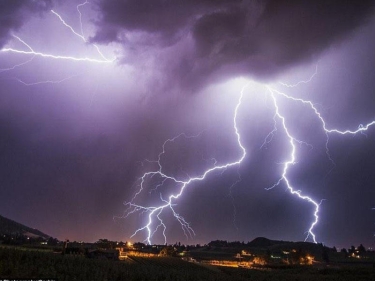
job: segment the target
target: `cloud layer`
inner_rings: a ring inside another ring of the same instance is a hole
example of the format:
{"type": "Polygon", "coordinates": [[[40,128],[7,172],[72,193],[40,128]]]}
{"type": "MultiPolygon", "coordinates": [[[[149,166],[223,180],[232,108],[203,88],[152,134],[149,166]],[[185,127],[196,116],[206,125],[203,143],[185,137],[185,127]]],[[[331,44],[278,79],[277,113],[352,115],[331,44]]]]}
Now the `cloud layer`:
{"type": "Polygon", "coordinates": [[[4,46],[10,38],[12,32],[16,31],[32,16],[37,13],[41,13],[46,10],[50,9],[53,3],[49,0],[39,0],[31,1],[15,0],[10,1],[1,1],[0,4],[0,49],[4,46]]]}
{"type": "Polygon", "coordinates": [[[160,0],[124,1],[117,1],[100,1],[99,6],[100,16],[96,23],[98,29],[92,41],[101,43],[120,42],[124,47],[124,63],[129,62],[128,56],[139,62],[148,59],[157,60],[157,66],[165,75],[186,86],[199,87],[211,80],[216,80],[237,75],[246,75],[266,79],[293,65],[312,59],[328,47],[344,38],[353,30],[366,21],[373,12],[374,1],[361,1],[360,5],[352,1],[211,1],[164,1],[160,0]]]}

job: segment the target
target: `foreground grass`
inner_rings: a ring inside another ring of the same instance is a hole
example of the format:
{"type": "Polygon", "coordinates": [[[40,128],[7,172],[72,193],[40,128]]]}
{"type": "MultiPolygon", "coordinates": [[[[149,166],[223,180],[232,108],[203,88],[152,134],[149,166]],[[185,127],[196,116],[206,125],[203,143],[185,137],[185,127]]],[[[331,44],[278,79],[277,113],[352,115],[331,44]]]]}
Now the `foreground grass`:
{"type": "Polygon", "coordinates": [[[339,269],[324,268],[319,270],[309,267],[304,267],[273,270],[252,270],[236,268],[227,268],[221,267],[211,271],[209,268],[182,261],[176,258],[137,258],[132,262],[100,260],[94,260],[78,256],[66,256],[45,252],[30,251],[8,248],[0,248],[0,278],[56,278],[60,281],[89,280],[95,281],[138,280],[192,280],[196,281],[203,280],[234,280],[250,280],[254,281],[277,280],[282,281],[297,280],[316,281],[325,280],[330,281],[337,280],[344,281],[349,280],[362,281],[375,281],[375,270],[371,267],[346,267],[339,269]]]}

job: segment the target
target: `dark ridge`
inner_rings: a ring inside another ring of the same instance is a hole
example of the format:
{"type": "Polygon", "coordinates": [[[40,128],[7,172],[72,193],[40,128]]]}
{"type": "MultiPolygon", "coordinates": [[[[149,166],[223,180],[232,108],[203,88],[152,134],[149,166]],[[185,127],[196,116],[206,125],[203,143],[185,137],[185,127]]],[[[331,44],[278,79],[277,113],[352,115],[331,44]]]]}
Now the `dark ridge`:
{"type": "Polygon", "coordinates": [[[282,241],[277,241],[268,239],[264,237],[258,237],[248,243],[248,246],[252,247],[256,247],[263,248],[272,246],[278,244],[283,244],[286,242],[282,241]]]}
{"type": "Polygon", "coordinates": [[[36,229],[32,228],[29,227],[4,217],[0,215],[0,235],[17,235],[36,236],[45,238],[49,238],[50,236],[36,229]]]}

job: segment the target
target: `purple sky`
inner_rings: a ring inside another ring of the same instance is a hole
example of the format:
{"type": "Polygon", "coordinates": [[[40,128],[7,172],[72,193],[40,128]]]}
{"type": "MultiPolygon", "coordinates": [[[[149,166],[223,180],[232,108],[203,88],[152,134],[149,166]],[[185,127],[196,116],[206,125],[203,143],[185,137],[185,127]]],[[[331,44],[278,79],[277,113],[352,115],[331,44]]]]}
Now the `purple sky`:
{"type": "MultiPolygon", "coordinates": [[[[183,133],[196,138],[179,138],[173,143],[168,143],[161,159],[164,172],[181,180],[201,175],[217,161],[219,165],[239,160],[241,153],[233,127],[233,115],[242,87],[248,83],[237,118],[237,124],[247,155],[240,165],[210,173],[205,181],[189,185],[173,207],[194,229],[196,235],[187,240],[178,222],[166,209],[163,215],[168,243],[205,243],[215,239],[248,241],[260,236],[276,239],[303,241],[313,219],[314,206],[290,194],[284,182],[271,190],[266,190],[280,179],[284,162],[289,159],[291,148],[279,121],[272,141],[262,146],[267,135],[273,130],[275,109],[267,85],[292,97],[311,101],[319,111],[328,128],[355,130],[375,119],[375,34],[374,1],[281,1],[238,1],[220,0],[190,1],[134,0],[95,1],[79,6],[79,1],[20,1],[2,0],[0,6],[0,214],[61,239],[96,241],[100,238],[127,241],[136,229],[147,224],[147,213],[137,212],[124,219],[112,219],[126,214],[126,205],[139,190],[140,178],[146,171],[153,171],[164,141],[183,133]],[[11,49],[31,52],[28,46],[36,53],[51,54],[56,58],[8,51],[11,49]],[[59,59],[55,56],[96,59],[102,62],[59,59]],[[77,34],[73,33],[51,10],[55,11],[77,34]],[[295,84],[311,79],[292,88],[280,83],[295,84]]],[[[357,135],[329,134],[328,146],[332,163],[326,152],[326,136],[319,119],[307,105],[281,98],[278,103],[288,128],[295,138],[309,144],[297,144],[296,163],[288,170],[288,178],[295,189],[320,203],[319,222],[314,229],[317,241],[331,246],[346,247],[362,243],[367,247],[375,247],[375,172],[375,126],[357,135]]],[[[166,198],[179,187],[167,183],[155,190],[150,180],[133,203],[144,206],[161,205],[160,195],[166,198]]],[[[151,240],[155,243],[164,243],[161,227],[151,240]]],[[[131,241],[143,241],[147,235],[143,230],[131,241]]]]}

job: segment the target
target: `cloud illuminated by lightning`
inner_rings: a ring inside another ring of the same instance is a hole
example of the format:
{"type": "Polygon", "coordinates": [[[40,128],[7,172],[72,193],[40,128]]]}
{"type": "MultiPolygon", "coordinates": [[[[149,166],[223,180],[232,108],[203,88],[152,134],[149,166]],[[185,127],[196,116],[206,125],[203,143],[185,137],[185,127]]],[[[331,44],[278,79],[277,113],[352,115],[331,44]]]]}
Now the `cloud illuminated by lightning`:
{"type": "Polygon", "coordinates": [[[279,82],[280,85],[281,83],[281,85],[289,88],[293,88],[298,86],[302,84],[306,84],[312,81],[315,76],[317,75],[318,71],[318,64],[316,64],[315,71],[307,80],[303,80],[299,81],[298,82],[294,84],[290,84],[282,82],[279,82]]]}
{"type": "MultiPolygon", "coordinates": [[[[53,59],[62,60],[67,60],[80,62],[84,62],[105,63],[113,63],[115,59],[111,60],[98,59],[86,57],[75,57],[71,56],[55,55],[46,53],[38,52],[33,50],[29,50],[27,51],[18,49],[10,48],[4,48],[0,50],[1,52],[10,53],[14,53],[26,55],[30,55],[40,57],[53,59]]],[[[14,36],[14,37],[18,39],[18,37],[14,36]]]]}
{"type": "MultiPolygon", "coordinates": [[[[75,35],[81,39],[82,39],[84,43],[88,43],[87,39],[84,36],[83,32],[82,19],[82,15],[79,9],[79,7],[89,3],[87,1],[83,3],[78,5],[77,6],[77,10],[79,14],[80,27],[81,29],[81,34],[80,34],[74,30],[72,26],[66,23],[66,22],[58,13],[53,10],[51,10],[52,13],[58,17],[58,18],[62,23],[65,26],[75,35]]],[[[104,62],[111,62],[115,61],[116,58],[115,58],[111,60],[107,59],[103,54],[100,49],[96,44],[92,44],[95,48],[98,53],[102,58],[104,62]]]]}
{"type": "MultiPolygon", "coordinates": [[[[25,55],[30,55],[34,57],[39,57],[58,60],[68,60],[78,62],[105,63],[113,63],[117,58],[110,59],[106,58],[100,49],[96,44],[92,44],[100,56],[100,59],[96,58],[86,57],[76,57],[72,56],[58,55],[36,51],[28,44],[17,35],[11,35],[20,42],[25,46],[26,46],[28,50],[25,50],[7,47],[1,49],[0,51],[6,53],[13,53],[25,55]]],[[[81,30],[82,34],[80,34],[73,29],[73,27],[66,23],[66,22],[58,13],[51,9],[51,13],[55,15],[59,19],[62,24],[70,30],[73,35],[78,37],[85,43],[89,43],[86,39],[83,34],[82,22],[81,19],[82,15],[79,9],[79,7],[87,3],[87,1],[83,3],[78,5],[77,6],[77,10],[79,14],[81,30]]],[[[8,69],[10,70],[16,67],[20,66],[20,64],[8,69]]]]}

